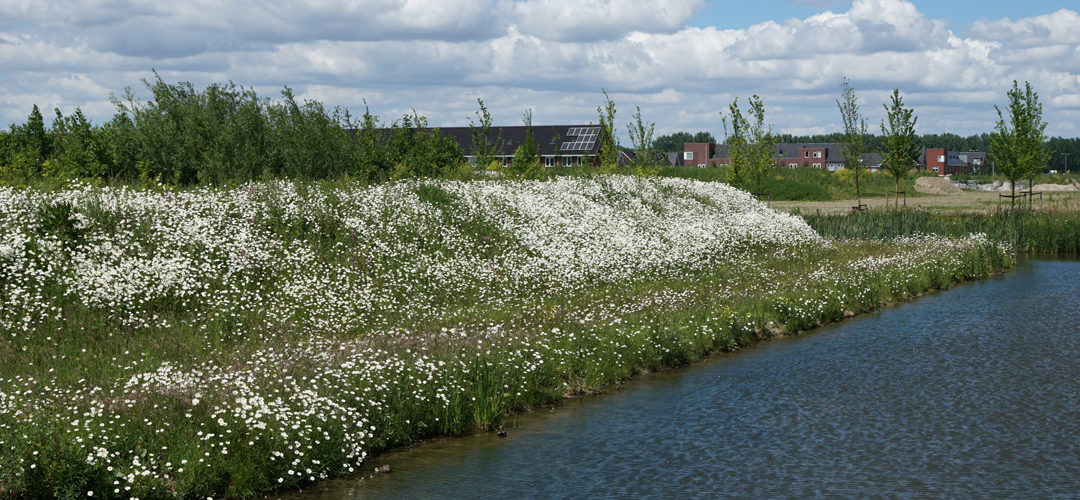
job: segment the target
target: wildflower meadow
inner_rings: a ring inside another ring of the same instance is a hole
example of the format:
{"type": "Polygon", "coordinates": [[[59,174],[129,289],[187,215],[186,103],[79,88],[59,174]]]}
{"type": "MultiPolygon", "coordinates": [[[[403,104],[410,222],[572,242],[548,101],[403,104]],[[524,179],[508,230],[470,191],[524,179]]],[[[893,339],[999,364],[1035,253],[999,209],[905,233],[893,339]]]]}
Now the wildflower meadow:
{"type": "Polygon", "coordinates": [[[233,188],[137,189],[74,184],[58,190],[0,188],[0,497],[248,497],[374,467],[367,459],[374,452],[427,437],[490,429],[510,413],[598,390],[641,373],[689,363],[715,350],[732,350],[775,335],[792,334],[963,280],[981,278],[1014,265],[1013,248],[978,234],[955,237],[919,235],[869,241],[825,239],[798,217],[777,212],[726,184],[680,179],[597,176],[535,181],[415,180],[369,185],[346,181],[249,183],[233,188]]]}

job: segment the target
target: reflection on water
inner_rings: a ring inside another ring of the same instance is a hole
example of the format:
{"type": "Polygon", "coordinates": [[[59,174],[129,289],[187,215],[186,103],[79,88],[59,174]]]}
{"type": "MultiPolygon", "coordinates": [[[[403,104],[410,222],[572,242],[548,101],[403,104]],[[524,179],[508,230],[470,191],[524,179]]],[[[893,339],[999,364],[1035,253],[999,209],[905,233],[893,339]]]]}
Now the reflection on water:
{"type": "Polygon", "coordinates": [[[840,496],[896,495],[901,496],[1055,497],[1080,495],[1080,261],[1022,261],[1017,271],[1006,276],[968,285],[797,338],[779,340],[676,372],[646,377],[620,392],[571,401],[552,411],[520,418],[505,440],[489,435],[435,441],[376,459],[393,467],[394,473],[326,482],[297,498],[593,497],[840,496]]]}

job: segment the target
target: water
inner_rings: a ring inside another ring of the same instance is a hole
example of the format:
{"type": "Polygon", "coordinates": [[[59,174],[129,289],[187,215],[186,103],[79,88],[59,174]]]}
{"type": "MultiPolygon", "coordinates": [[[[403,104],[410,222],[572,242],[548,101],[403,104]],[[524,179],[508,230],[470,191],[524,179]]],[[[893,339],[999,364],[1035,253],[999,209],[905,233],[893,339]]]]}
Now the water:
{"type": "Polygon", "coordinates": [[[302,498],[407,498],[758,497],[960,496],[965,497],[1080,497],[1080,261],[1028,259],[1009,275],[963,286],[797,338],[781,339],[672,373],[650,376],[612,394],[578,399],[519,419],[504,440],[490,434],[431,442],[375,459],[393,466],[394,473],[330,481],[303,493],[302,498]]]}

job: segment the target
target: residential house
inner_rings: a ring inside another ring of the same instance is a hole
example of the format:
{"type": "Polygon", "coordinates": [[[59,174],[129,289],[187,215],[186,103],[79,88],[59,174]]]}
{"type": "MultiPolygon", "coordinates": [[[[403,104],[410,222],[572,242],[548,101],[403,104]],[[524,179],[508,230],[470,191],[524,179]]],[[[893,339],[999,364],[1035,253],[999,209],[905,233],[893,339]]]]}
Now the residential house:
{"type": "MultiPolygon", "coordinates": [[[[547,167],[592,164],[598,152],[600,127],[596,125],[534,125],[532,128],[534,140],[537,145],[542,164],[547,167]]],[[[505,165],[510,164],[517,149],[526,139],[526,126],[506,126],[504,127],[492,127],[489,136],[489,141],[495,142],[500,136],[503,143],[502,151],[495,156],[505,165]]],[[[441,135],[455,140],[463,150],[465,158],[471,163],[475,163],[475,155],[473,151],[472,127],[446,127],[439,129],[441,135]]]]}
{"type": "MultiPolygon", "coordinates": [[[[775,146],[777,166],[789,168],[816,168],[829,171],[837,171],[846,167],[841,151],[841,145],[836,143],[782,143],[775,146]]],[[[725,144],[699,143],[684,143],[683,161],[685,165],[692,165],[700,167],[725,165],[731,162],[729,147],[725,144]]],[[[875,172],[881,168],[881,155],[876,153],[865,153],[862,158],[864,167],[875,172]]]]}

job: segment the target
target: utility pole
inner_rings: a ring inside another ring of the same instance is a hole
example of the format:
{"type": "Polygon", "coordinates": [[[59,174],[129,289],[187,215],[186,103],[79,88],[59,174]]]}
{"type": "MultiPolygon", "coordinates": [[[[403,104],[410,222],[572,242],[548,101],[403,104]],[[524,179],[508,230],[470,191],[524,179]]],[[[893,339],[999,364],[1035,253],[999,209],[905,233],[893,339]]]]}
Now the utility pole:
{"type": "Polygon", "coordinates": [[[1061,153],[1064,157],[1064,172],[1067,176],[1068,172],[1068,157],[1072,154],[1070,153],[1061,153]]]}

